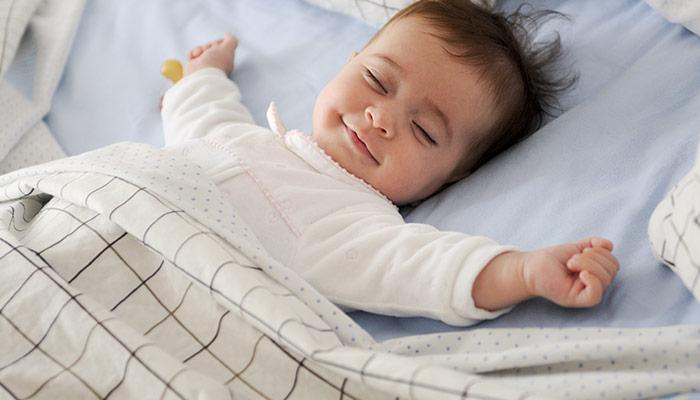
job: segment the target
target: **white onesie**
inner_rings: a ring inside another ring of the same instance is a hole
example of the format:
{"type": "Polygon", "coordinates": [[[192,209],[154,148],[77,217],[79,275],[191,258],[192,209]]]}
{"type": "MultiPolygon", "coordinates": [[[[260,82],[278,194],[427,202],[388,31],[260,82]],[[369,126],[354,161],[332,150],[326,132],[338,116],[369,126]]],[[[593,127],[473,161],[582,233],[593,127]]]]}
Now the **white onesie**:
{"type": "Polygon", "coordinates": [[[471,295],[473,284],[478,274],[493,257],[511,249],[484,237],[469,236],[462,233],[439,231],[432,226],[405,222],[394,205],[379,192],[338,165],[308,136],[298,131],[285,131],[274,114],[271,119],[272,130],[255,125],[247,109],[241,104],[239,88],[220,70],[209,67],[185,77],[168,91],[163,100],[162,114],[166,145],[200,165],[227,197],[231,204],[252,229],[271,256],[297,272],[333,302],[345,307],[398,316],[422,316],[441,320],[451,325],[467,325],[504,314],[510,308],[491,312],[477,308],[471,295]]]}

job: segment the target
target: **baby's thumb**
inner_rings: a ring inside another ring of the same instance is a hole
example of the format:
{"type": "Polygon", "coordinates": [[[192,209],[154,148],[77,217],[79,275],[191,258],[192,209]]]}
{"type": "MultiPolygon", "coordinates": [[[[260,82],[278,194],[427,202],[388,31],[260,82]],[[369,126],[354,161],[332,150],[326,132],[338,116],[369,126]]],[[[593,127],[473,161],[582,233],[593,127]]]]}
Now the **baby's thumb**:
{"type": "Polygon", "coordinates": [[[238,44],[238,40],[233,34],[229,32],[225,32],[224,35],[222,44],[227,47],[234,49],[236,48],[238,44]]]}

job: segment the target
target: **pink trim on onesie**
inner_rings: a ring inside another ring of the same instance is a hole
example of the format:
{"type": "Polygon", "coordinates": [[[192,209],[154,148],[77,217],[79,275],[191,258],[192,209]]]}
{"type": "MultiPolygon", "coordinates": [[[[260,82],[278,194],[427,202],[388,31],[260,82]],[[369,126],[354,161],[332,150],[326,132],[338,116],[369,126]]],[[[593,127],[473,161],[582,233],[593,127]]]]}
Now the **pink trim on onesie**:
{"type": "MultiPolygon", "coordinates": [[[[346,182],[355,186],[359,186],[377,195],[393,206],[398,209],[395,204],[382,193],[364,180],[356,176],[348,171],[334,160],[309,136],[298,130],[287,130],[281,120],[275,103],[271,102],[266,113],[268,124],[271,130],[284,139],[287,144],[295,138],[300,138],[312,154],[321,155],[324,161],[334,167],[336,172],[340,172],[341,176],[335,175],[336,178],[346,182]]],[[[333,171],[325,170],[326,173],[332,174],[333,171]]],[[[313,167],[319,167],[316,163],[313,167]]],[[[308,162],[309,160],[304,157],[303,158],[308,162]]]]}

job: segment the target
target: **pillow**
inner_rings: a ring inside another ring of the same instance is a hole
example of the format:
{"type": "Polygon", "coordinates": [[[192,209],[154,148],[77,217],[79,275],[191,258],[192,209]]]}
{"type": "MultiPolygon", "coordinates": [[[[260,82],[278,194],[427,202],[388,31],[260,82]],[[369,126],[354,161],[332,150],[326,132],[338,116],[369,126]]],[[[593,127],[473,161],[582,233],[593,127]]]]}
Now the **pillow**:
{"type": "Polygon", "coordinates": [[[44,0],[0,0],[0,80],[2,78],[12,62],[20,41],[31,18],[38,6],[44,0]]]}
{"type": "Polygon", "coordinates": [[[648,3],[667,19],[671,22],[681,24],[696,34],[700,35],[700,3],[696,0],[646,0],[648,3]]]}
{"type": "Polygon", "coordinates": [[[676,273],[700,302],[700,151],[696,158],[695,164],[691,170],[672,190],[659,204],[650,218],[648,232],[654,253],[658,259],[664,263],[676,273]]]}
{"type": "MultiPolygon", "coordinates": [[[[414,2],[414,0],[384,0],[380,2],[372,0],[306,0],[307,2],[329,10],[345,14],[360,19],[373,26],[378,27],[382,25],[394,15],[398,11],[404,8],[414,2]]],[[[472,0],[474,3],[489,7],[493,6],[494,0],[472,0]]]]}

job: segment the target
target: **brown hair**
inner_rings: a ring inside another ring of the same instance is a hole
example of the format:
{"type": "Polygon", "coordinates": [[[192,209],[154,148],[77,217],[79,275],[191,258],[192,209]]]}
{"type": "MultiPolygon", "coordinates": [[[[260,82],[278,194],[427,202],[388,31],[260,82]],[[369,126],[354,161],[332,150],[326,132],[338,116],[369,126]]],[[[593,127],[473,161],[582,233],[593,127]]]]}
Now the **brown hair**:
{"type": "Polygon", "coordinates": [[[571,73],[560,76],[555,75],[554,66],[562,55],[560,39],[558,34],[550,41],[542,43],[533,43],[533,36],[541,24],[552,17],[565,17],[561,14],[550,10],[536,11],[526,3],[510,14],[499,13],[473,3],[469,0],[420,0],[396,13],[372,39],[380,34],[386,26],[397,20],[411,16],[420,17],[436,29],[436,35],[450,47],[447,51],[467,64],[479,68],[499,107],[501,118],[491,130],[479,138],[473,147],[473,156],[462,165],[463,170],[472,172],[500,153],[528,137],[542,125],[546,116],[553,116],[554,112],[559,111],[558,95],[575,84],[577,76],[571,73]]]}

